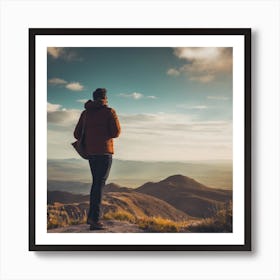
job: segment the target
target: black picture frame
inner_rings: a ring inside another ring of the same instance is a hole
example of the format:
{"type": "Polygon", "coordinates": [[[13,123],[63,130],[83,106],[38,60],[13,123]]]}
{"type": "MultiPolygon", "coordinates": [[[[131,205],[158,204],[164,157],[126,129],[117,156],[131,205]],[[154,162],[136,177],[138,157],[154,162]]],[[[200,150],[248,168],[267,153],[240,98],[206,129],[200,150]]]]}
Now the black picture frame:
{"type": "Polygon", "coordinates": [[[32,251],[252,251],[251,242],[251,28],[202,28],[156,29],[152,28],[146,29],[103,29],[85,28],[81,29],[77,28],[30,28],[29,31],[29,250],[32,251]],[[36,125],[36,91],[36,40],[37,36],[46,36],[49,35],[61,36],[70,35],[82,35],[91,36],[100,35],[104,36],[109,35],[126,35],[124,36],[137,35],[162,36],[169,35],[188,36],[192,35],[197,36],[210,36],[214,35],[223,36],[244,36],[244,108],[239,108],[244,111],[244,175],[244,244],[227,244],[223,245],[187,244],[175,245],[171,244],[143,245],[136,244],[128,245],[107,245],[87,244],[89,245],[77,244],[62,245],[52,244],[36,244],[36,175],[36,137],[36,133],[35,129],[36,125]]]}

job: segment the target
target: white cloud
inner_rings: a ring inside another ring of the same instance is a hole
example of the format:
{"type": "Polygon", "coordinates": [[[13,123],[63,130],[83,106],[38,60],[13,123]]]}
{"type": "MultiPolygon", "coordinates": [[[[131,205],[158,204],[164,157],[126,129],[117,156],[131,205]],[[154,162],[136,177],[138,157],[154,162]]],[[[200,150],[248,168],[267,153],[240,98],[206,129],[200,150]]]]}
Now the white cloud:
{"type": "Polygon", "coordinates": [[[67,109],[63,108],[65,109],[49,112],[48,113],[48,123],[51,123],[59,126],[68,127],[73,127],[77,122],[79,118],[81,111],[79,110],[71,109],[67,109]]]}
{"type": "Polygon", "coordinates": [[[224,96],[207,96],[208,99],[215,100],[229,100],[229,98],[224,96]]]}
{"type": "Polygon", "coordinates": [[[62,106],[58,104],[52,104],[48,102],[47,105],[47,112],[52,112],[60,110],[62,106]]]}
{"type": "Polygon", "coordinates": [[[203,109],[207,109],[208,107],[209,106],[202,105],[198,105],[196,106],[192,106],[191,109],[199,109],[199,110],[203,109]]]}
{"type": "Polygon", "coordinates": [[[84,87],[81,83],[77,82],[70,82],[70,83],[63,79],[55,77],[57,78],[48,79],[48,83],[55,86],[59,86],[61,85],[70,90],[75,91],[81,91],[85,88],[84,87]]]}
{"type": "Polygon", "coordinates": [[[47,49],[47,53],[53,57],[54,59],[55,57],[55,59],[60,57],[63,53],[63,48],[55,47],[48,47],[47,49]]]}
{"type": "Polygon", "coordinates": [[[203,61],[201,60],[213,61],[219,58],[220,48],[206,47],[193,47],[183,48],[185,47],[174,48],[174,52],[176,56],[182,59],[191,60],[189,61],[199,60],[203,61]]]}
{"type": "Polygon", "coordinates": [[[49,78],[48,83],[55,85],[62,85],[67,84],[67,81],[64,80],[60,78],[53,78],[51,79],[50,80],[49,78]]]}
{"type": "Polygon", "coordinates": [[[177,70],[173,68],[170,68],[167,72],[168,75],[173,76],[179,76],[180,75],[180,71],[177,70]]]}
{"type": "Polygon", "coordinates": [[[207,83],[213,81],[215,79],[215,75],[211,74],[206,75],[208,74],[204,75],[194,75],[190,77],[190,80],[202,82],[200,83],[207,83]]]}
{"type": "Polygon", "coordinates": [[[75,91],[82,91],[84,88],[85,87],[78,82],[71,82],[73,83],[68,83],[65,87],[70,90],[75,91]]]}
{"type": "Polygon", "coordinates": [[[59,126],[71,127],[76,124],[78,120],[81,113],[81,111],[76,109],[68,109],[64,108],[59,104],[53,104],[48,102],[47,104],[48,122],[49,124],[53,124],[59,126]]]}
{"type": "Polygon", "coordinates": [[[71,109],[67,109],[58,104],[53,104],[48,102],[48,110],[47,115],[48,127],[48,131],[47,135],[48,139],[48,157],[77,157],[77,154],[72,147],[71,143],[75,141],[73,134],[76,125],[78,121],[81,114],[81,110],[71,109]]]}
{"type": "Polygon", "coordinates": [[[134,92],[130,94],[127,94],[123,93],[119,94],[119,96],[127,98],[131,98],[136,100],[140,99],[144,97],[143,94],[135,92],[134,92]]]}
{"type": "Polygon", "coordinates": [[[209,107],[205,105],[199,105],[191,106],[183,104],[179,104],[175,107],[179,108],[188,109],[197,109],[199,110],[206,109],[209,107]]]}
{"type": "Polygon", "coordinates": [[[52,57],[55,59],[60,59],[58,58],[68,61],[81,61],[83,60],[79,57],[78,57],[77,53],[70,48],[58,47],[48,47],[47,49],[47,53],[52,57]]]}
{"type": "Polygon", "coordinates": [[[87,99],[79,99],[75,101],[77,101],[77,102],[81,103],[85,103],[89,100],[87,99]]]}
{"type": "Polygon", "coordinates": [[[198,81],[202,83],[208,83],[216,79],[218,75],[223,74],[231,74],[232,70],[232,48],[193,47],[189,48],[174,48],[174,55],[181,59],[186,61],[187,63],[181,67],[177,69],[172,68],[167,71],[167,74],[177,76],[180,74],[186,74],[190,80],[198,81]]]}
{"type": "Polygon", "coordinates": [[[157,97],[155,96],[145,96],[144,94],[136,92],[134,92],[130,94],[122,93],[118,95],[125,98],[130,98],[135,100],[144,99],[157,99],[157,97]]]}

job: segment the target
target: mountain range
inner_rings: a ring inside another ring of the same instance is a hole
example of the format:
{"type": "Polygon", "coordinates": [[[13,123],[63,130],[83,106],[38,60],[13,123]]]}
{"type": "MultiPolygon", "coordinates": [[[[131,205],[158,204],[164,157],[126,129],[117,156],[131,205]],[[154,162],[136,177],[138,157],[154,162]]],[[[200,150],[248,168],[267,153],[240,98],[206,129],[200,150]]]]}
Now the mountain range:
{"type": "MultiPolygon", "coordinates": [[[[213,188],[232,189],[232,161],[211,161],[189,162],[160,162],[158,161],[150,162],[114,159],[108,180],[108,183],[115,183],[122,186],[127,186],[131,188],[136,188],[144,184],[148,181],[158,182],[162,179],[176,174],[180,174],[191,177],[200,182],[208,186],[213,188]]],[[[48,159],[47,165],[48,173],[48,180],[51,181],[61,182],[68,181],[68,185],[75,183],[89,183],[91,180],[91,176],[88,163],[86,160],[80,159],[48,159]]]]}
{"type": "MultiPolygon", "coordinates": [[[[174,221],[185,221],[189,219],[201,219],[214,216],[217,210],[222,208],[232,200],[232,191],[210,188],[202,184],[191,178],[180,175],[174,175],[155,183],[153,182],[148,182],[139,187],[134,189],[120,186],[112,183],[105,186],[102,204],[103,213],[106,215],[114,213],[120,215],[125,215],[131,218],[144,217],[157,217],[174,221]]],[[[81,222],[86,220],[89,203],[89,189],[87,194],[48,190],[47,196],[48,208],[48,215],[50,219],[60,219],[60,223],[67,223],[71,221],[81,222]]],[[[54,180],[51,184],[55,184],[54,180]]]]}

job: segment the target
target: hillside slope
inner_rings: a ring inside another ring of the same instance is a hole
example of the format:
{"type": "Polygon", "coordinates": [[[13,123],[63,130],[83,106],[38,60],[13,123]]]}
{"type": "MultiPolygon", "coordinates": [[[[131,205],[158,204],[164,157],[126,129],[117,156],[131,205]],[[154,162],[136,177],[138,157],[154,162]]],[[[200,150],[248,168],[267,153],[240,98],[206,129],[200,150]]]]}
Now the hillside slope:
{"type": "MultiPolygon", "coordinates": [[[[177,209],[168,203],[150,195],[129,191],[131,192],[125,192],[122,188],[121,191],[117,192],[117,185],[107,187],[107,190],[115,189],[112,191],[106,191],[103,196],[102,205],[102,211],[104,216],[117,217],[117,215],[127,219],[151,217],[158,217],[175,221],[187,220],[190,217],[185,213],[177,209]]],[[[47,208],[48,216],[48,228],[52,228],[74,224],[85,223],[86,221],[89,205],[89,195],[82,195],[64,192],[53,191],[48,191],[48,204],[47,208]]]]}
{"type": "Polygon", "coordinates": [[[195,217],[208,217],[212,216],[215,211],[220,207],[229,202],[232,198],[232,192],[228,190],[214,189],[206,186],[188,177],[180,175],[175,175],[167,178],[157,183],[149,182],[138,188],[134,191],[141,193],[144,193],[158,198],[166,202],[189,215],[195,217]]]}
{"type": "Polygon", "coordinates": [[[185,220],[189,218],[189,216],[166,202],[157,198],[146,194],[134,192],[110,192],[104,194],[103,205],[103,209],[104,213],[113,212],[126,212],[134,216],[141,217],[161,217],[165,219],[169,219],[175,221],[185,220]]]}

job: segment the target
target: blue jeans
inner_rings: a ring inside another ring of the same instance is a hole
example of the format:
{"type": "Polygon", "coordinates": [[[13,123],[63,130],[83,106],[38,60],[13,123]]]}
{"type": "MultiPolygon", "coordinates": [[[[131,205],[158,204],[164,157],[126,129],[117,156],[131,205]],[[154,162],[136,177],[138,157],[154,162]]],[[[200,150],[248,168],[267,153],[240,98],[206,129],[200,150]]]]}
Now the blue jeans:
{"type": "Polygon", "coordinates": [[[88,215],[87,223],[90,224],[93,222],[97,222],[100,218],[100,208],[101,204],[103,187],[104,187],[109,174],[112,162],[112,155],[92,155],[89,159],[89,163],[91,171],[93,183],[92,184],[90,195],[90,205],[88,215]]]}

